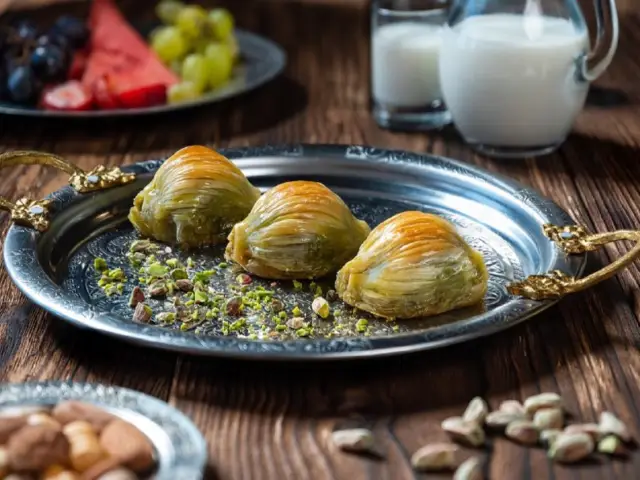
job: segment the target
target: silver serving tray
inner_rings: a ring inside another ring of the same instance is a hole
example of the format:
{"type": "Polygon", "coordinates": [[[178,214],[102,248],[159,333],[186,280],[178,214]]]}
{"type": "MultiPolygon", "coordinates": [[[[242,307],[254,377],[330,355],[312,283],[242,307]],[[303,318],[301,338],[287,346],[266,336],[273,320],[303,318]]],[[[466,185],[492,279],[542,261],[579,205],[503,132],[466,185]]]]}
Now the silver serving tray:
{"type": "Polygon", "coordinates": [[[158,467],[156,471],[150,478],[154,480],[199,480],[203,478],[207,458],[206,443],[200,432],[186,416],[163,401],[135,391],[123,388],[83,383],[50,381],[36,383],[6,384],[0,385],[0,414],[5,409],[34,406],[52,406],[64,400],[76,400],[94,404],[134,425],[152,441],[157,455],[158,467]]]}
{"type": "MultiPolygon", "coordinates": [[[[542,224],[573,225],[572,219],[555,204],[532,190],[513,181],[454,160],[431,155],[358,146],[294,145],[296,146],[229,149],[221,152],[235,161],[255,186],[266,189],[284,181],[299,179],[320,181],[338,193],[351,207],[356,215],[374,226],[400,211],[417,209],[438,214],[454,222],[466,240],[484,256],[490,275],[489,287],[483,308],[462,310],[426,319],[401,322],[397,333],[381,326],[375,335],[281,341],[261,341],[218,335],[202,335],[133,323],[125,297],[107,299],[95,285],[95,274],[90,266],[95,255],[105,257],[110,264],[125,265],[124,253],[127,241],[134,235],[126,217],[134,196],[152,177],[162,161],[148,161],[123,168],[138,175],[134,183],[90,194],[80,194],[68,186],[50,195],[54,212],[48,232],[39,233],[31,228],[14,225],[9,229],[4,248],[5,266],[18,288],[34,302],[53,314],[79,326],[96,330],[136,344],[192,354],[257,359],[287,359],[310,360],[384,356],[437,348],[492,334],[524,321],[552,305],[557,299],[533,300],[509,295],[506,286],[532,275],[560,270],[573,277],[579,277],[586,262],[586,254],[568,256],[542,233],[542,224]]],[[[296,297],[296,302],[308,310],[310,300],[296,297]]]]}

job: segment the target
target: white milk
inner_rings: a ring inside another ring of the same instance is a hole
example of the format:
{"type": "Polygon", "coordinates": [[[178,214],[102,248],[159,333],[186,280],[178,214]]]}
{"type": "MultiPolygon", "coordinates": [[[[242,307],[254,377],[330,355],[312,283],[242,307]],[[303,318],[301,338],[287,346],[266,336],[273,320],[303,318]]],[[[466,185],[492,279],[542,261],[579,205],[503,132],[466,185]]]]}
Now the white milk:
{"type": "Polygon", "coordinates": [[[468,142],[493,146],[514,147],[538,147],[558,144],[566,138],[576,117],[583,107],[588,89],[587,82],[577,82],[575,60],[588,49],[588,32],[578,31],[567,19],[509,14],[491,14],[470,17],[452,28],[444,27],[440,60],[440,76],[445,101],[458,129],[468,142]]]}
{"type": "Polygon", "coordinates": [[[442,99],[438,68],[438,57],[441,40],[442,26],[434,25],[406,22],[386,25],[379,27],[372,37],[372,93],[375,100],[389,106],[406,108],[427,106],[434,102],[442,99]]]}

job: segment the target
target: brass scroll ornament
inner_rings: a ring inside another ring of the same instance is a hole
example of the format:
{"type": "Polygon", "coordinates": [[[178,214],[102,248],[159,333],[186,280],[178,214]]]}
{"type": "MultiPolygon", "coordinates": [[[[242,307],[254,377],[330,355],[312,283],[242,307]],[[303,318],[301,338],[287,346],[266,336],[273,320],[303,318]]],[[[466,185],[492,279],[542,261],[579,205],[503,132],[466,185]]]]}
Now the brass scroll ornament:
{"type": "MultiPolygon", "coordinates": [[[[135,174],[124,173],[117,167],[111,167],[99,166],[90,171],[86,172],[58,156],[48,153],[32,151],[16,151],[0,154],[0,169],[13,166],[24,165],[40,165],[51,166],[70,174],[69,183],[77,192],[84,193],[97,191],[132,182],[135,178],[135,174]]],[[[49,226],[50,200],[34,200],[24,197],[13,203],[4,198],[0,197],[0,210],[8,211],[16,224],[32,227],[42,232],[47,230],[49,226]]]]}
{"type": "Polygon", "coordinates": [[[544,275],[533,275],[520,282],[514,283],[507,287],[508,293],[536,300],[557,298],[586,289],[598,283],[611,277],[631,263],[640,256],[640,231],[623,230],[609,233],[590,234],[583,228],[579,226],[570,226],[560,227],[548,224],[543,226],[543,230],[546,236],[556,243],[566,254],[581,254],[596,250],[605,244],[625,240],[635,242],[635,246],[625,255],[598,271],[581,279],[577,279],[557,270],[544,275]]]}

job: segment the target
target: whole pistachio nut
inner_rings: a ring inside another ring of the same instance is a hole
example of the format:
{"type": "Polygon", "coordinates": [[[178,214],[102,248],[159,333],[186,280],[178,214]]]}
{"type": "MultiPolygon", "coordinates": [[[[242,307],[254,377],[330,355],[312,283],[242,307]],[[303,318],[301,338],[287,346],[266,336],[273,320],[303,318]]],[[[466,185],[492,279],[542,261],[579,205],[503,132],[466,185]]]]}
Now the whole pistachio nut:
{"type": "Polygon", "coordinates": [[[457,445],[450,443],[434,443],[423,446],[414,453],[411,458],[411,464],[416,470],[427,471],[452,470],[456,465],[456,456],[460,449],[457,445]]]}

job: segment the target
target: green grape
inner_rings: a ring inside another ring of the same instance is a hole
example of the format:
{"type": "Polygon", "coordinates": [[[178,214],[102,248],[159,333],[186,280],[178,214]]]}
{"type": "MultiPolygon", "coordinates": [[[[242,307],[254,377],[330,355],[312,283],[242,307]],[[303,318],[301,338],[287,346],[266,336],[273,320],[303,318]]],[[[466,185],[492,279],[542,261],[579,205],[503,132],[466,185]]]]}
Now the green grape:
{"type": "Polygon", "coordinates": [[[223,42],[229,49],[234,63],[237,62],[240,56],[240,48],[237,40],[235,36],[231,35],[223,42]]]}
{"type": "Polygon", "coordinates": [[[221,41],[225,40],[232,35],[234,27],[234,19],[229,11],[223,8],[217,8],[210,11],[207,16],[206,22],[208,29],[208,31],[212,37],[221,41]]]}
{"type": "Polygon", "coordinates": [[[210,77],[210,64],[203,55],[194,53],[187,56],[183,62],[181,76],[183,81],[191,82],[199,92],[205,91],[210,77]]]}
{"type": "Polygon", "coordinates": [[[184,8],[184,4],[182,2],[175,0],[162,0],[156,7],[155,12],[159,19],[164,23],[168,25],[174,24],[180,11],[184,8]]]}
{"type": "Polygon", "coordinates": [[[183,81],[183,82],[173,85],[168,89],[167,95],[168,103],[173,104],[194,100],[198,98],[202,93],[197,89],[195,85],[187,81],[183,81]]]}
{"type": "Polygon", "coordinates": [[[195,39],[199,37],[203,31],[207,18],[206,12],[202,7],[195,5],[190,5],[183,8],[179,13],[176,19],[176,25],[187,38],[195,39]]]}
{"type": "Polygon", "coordinates": [[[193,41],[193,49],[196,53],[203,54],[205,53],[206,48],[211,42],[211,40],[206,38],[207,37],[199,37],[193,41]]]}
{"type": "Polygon", "coordinates": [[[209,65],[209,86],[213,89],[218,88],[229,80],[231,76],[233,67],[233,61],[230,49],[225,45],[221,43],[212,43],[205,49],[205,56],[209,65]]]}
{"type": "Polygon", "coordinates": [[[176,59],[169,64],[169,67],[176,75],[180,76],[182,71],[182,65],[183,61],[180,59],[176,59]]]}
{"type": "Polygon", "coordinates": [[[188,47],[187,43],[179,30],[175,27],[168,26],[158,30],[153,36],[151,44],[152,48],[165,64],[169,64],[173,61],[178,59],[184,56],[188,47]]]}

